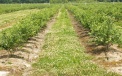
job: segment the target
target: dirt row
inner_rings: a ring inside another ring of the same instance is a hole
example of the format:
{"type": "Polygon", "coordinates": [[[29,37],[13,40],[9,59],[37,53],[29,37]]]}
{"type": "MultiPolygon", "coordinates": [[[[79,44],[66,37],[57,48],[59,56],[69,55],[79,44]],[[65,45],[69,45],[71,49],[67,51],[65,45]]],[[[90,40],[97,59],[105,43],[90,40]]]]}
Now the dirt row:
{"type": "Polygon", "coordinates": [[[104,46],[100,46],[96,45],[90,41],[93,39],[90,37],[88,33],[89,33],[89,30],[85,28],[77,21],[76,20],[70,12],[69,16],[70,14],[70,18],[72,22],[74,28],[76,32],[77,33],[81,43],[81,46],[84,46],[86,49],[85,53],[86,51],[86,53],[91,55],[94,56],[93,63],[98,64],[101,68],[101,66],[107,70],[108,72],[110,71],[115,72],[119,74],[122,74],[122,48],[118,48],[118,46],[119,45],[115,44],[110,47],[108,52],[105,51],[105,47],[104,46]]]}
{"type": "MultiPolygon", "coordinates": [[[[42,47],[44,43],[45,37],[45,36],[51,28],[52,25],[56,22],[56,18],[59,17],[60,13],[60,12],[52,18],[47,24],[47,27],[40,31],[37,36],[30,38],[27,43],[26,43],[22,46],[17,48],[16,52],[14,52],[14,54],[9,57],[8,58],[8,54],[6,50],[1,50],[0,53],[1,53],[0,56],[0,76],[2,75],[3,76],[27,76],[32,72],[32,68],[31,64],[33,64],[36,60],[38,57],[42,47]]],[[[96,63],[95,64],[97,63],[98,65],[103,67],[109,71],[118,72],[116,73],[122,74],[122,55],[121,48],[118,48],[117,45],[112,45],[107,53],[108,61],[106,58],[105,50],[104,46],[97,46],[93,43],[91,43],[91,39],[92,39],[89,35],[89,30],[81,26],[79,22],[75,20],[75,19],[71,13],[69,13],[69,16],[72,22],[74,28],[77,33],[81,43],[81,46],[84,46],[86,49],[86,53],[87,53],[96,57],[92,60],[96,63]]]]}
{"type": "Polygon", "coordinates": [[[1,53],[0,56],[0,76],[2,75],[3,76],[9,76],[7,75],[12,76],[28,76],[28,74],[31,69],[31,64],[38,58],[39,54],[41,51],[41,47],[43,46],[45,38],[46,33],[47,34],[51,27],[56,21],[55,22],[57,15],[56,15],[48,22],[47,23],[47,27],[42,30],[42,28],[40,31],[37,36],[30,38],[27,43],[26,43],[22,46],[21,47],[17,47],[17,48],[13,55],[12,55],[8,57],[8,54],[6,50],[1,50],[0,53],[1,53]],[[5,74],[5,75],[3,74],[4,72],[5,74]]]}

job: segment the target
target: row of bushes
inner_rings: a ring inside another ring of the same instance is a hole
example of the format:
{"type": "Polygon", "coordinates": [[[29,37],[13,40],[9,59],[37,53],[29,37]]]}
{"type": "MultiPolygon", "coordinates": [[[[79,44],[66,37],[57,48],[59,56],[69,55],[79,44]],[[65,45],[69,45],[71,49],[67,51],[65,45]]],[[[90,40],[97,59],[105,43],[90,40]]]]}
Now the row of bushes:
{"type": "Polygon", "coordinates": [[[9,28],[0,32],[0,47],[7,50],[10,50],[19,45],[23,43],[24,42],[25,42],[31,37],[37,34],[40,30],[41,29],[44,27],[45,27],[47,21],[57,12],[59,7],[58,6],[56,7],[52,6],[49,8],[45,8],[43,9],[39,12],[35,14],[32,14],[28,16],[24,19],[22,19],[19,23],[15,25],[11,28],[9,28]]]}
{"type": "MultiPolygon", "coordinates": [[[[66,7],[70,10],[69,11],[73,13],[75,17],[84,27],[89,29],[90,30],[90,34],[92,37],[94,42],[98,45],[103,45],[107,46],[112,44],[115,43],[119,43],[121,42],[121,38],[120,36],[121,34],[119,30],[121,29],[117,28],[119,27],[115,25],[115,18],[109,15],[108,13],[104,12],[103,11],[102,13],[98,11],[100,10],[94,7],[89,7],[86,9],[85,9],[81,7],[80,8],[77,6],[70,5],[72,6],[68,6],[66,7]],[[89,8],[95,8],[91,10],[89,8]],[[94,12],[95,11],[97,12],[94,12]]],[[[106,11],[106,9],[105,7],[103,10],[104,11],[105,8],[106,11]]]]}
{"type": "Polygon", "coordinates": [[[51,7],[50,6],[49,4],[0,4],[0,14],[8,13],[21,10],[32,9],[39,9],[47,7],[51,7]]]}

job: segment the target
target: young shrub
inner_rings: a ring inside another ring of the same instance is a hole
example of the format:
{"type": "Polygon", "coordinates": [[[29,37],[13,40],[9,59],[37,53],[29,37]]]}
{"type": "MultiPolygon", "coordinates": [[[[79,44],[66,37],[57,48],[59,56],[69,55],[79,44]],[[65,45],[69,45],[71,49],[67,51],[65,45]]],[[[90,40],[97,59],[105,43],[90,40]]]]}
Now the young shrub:
{"type": "Polygon", "coordinates": [[[108,51],[109,47],[114,43],[119,42],[120,34],[119,30],[115,24],[114,25],[114,20],[116,19],[109,17],[111,16],[100,16],[102,17],[98,17],[100,18],[104,21],[103,22],[99,22],[98,18],[97,20],[96,18],[97,21],[92,24],[91,29],[91,34],[94,38],[94,41],[97,43],[95,44],[102,45],[106,46],[106,51],[108,51]]]}

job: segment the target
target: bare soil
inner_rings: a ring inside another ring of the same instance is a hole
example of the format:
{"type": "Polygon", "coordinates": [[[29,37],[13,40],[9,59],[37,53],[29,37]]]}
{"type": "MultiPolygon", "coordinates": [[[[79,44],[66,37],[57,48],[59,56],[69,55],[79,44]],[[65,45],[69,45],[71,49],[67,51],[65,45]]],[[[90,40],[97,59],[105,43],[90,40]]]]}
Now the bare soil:
{"type": "Polygon", "coordinates": [[[72,22],[74,28],[80,40],[82,47],[83,45],[86,49],[86,50],[85,52],[93,56],[94,56],[93,61],[94,62],[100,66],[101,66],[109,71],[115,72],[122,75],[122,48],[118,48],[118,45],[116,44],[112,45],[109,49],[110,50],[106,52],[105,50],[105,46],[101,46],[95,45],[96,44],[92,42],[92,37],[90,37],[88,33],[89,33],[89,30],[85,28],[77,21],[76,20],[70,12],[69,16],[70,14],[70,18],[72,22]]]}
{"type": "Polygon", "coordinates": [[[2,75],[5,76],[28,76],[28,74],[31,70],[32,68],[31,64],[35,62],[33,61],[36,61],[39,56],[39,55],[41,51],[41,49],[44,43],[45,37],[46,33],[47,34],[51,27],[55,22],[57,15],[56,15],[48,22],[47,23],[47,24],[45,28],[40,30],[40,31],[37,36],[33,37],[28,40],[28,42],[24,43],[24,45],[20,47],[17,47],[15,52],[12,55],[8,56],[7,50],[0,50],[0,71],[4,71],[8,73],[9,71],[9,74],[7,75],[2,75]]]}

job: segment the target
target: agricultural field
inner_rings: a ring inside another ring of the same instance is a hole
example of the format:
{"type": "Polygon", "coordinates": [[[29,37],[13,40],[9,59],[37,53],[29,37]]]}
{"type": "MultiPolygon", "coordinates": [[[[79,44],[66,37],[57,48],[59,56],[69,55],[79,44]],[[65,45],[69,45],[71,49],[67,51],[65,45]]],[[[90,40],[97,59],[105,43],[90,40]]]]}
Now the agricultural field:
{"type": "Polygon", "coordinates": [[[0,4],[0,76],[121,76],[122,74],[122,17],[122,3],[118,2],[119,3],[78,3],[56,4],[0,4]]]}
{"type": "Polygon", "coordinates": [[[0,14],[8,13],[21,10],[30,9],[40,9],[45,7],[49,7],[49,5],[45,4],[0,4],[0,14]]]}
{"type": "Polygon", "coordinates": [[[7,28],[15,24],[21,20],[23,18],[32,13],[35,13],[41,10],[37,9],[33,9],[31,10],[22,10],[11,13],[1,14],[0,17],[0,30],[3,29],[7,28]]]}

